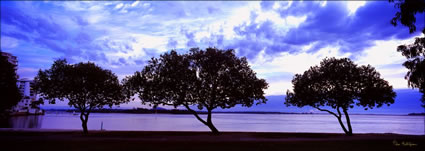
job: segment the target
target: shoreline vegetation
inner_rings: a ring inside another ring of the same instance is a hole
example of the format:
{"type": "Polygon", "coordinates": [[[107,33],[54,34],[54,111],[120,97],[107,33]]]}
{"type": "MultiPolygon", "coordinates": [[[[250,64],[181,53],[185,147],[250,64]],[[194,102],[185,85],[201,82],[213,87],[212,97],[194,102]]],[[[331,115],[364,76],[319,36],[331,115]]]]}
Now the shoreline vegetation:
{"type": "MultiPolygon", "coordinates": [[[[158,109],[157,109],[135,108],[137,109],[98,109],[91,111],[94,113],[126,113],[145,114],[157,114],[155,113],[162,114],[193,114],[192,112],[188,110],[172,109],[170,110],[162,108],[158,109]]],[[[314,114],[310,112],[299,113],[285,112],[278,112],[260,111],[214,111],[211,113],[226,113],[245,114],[314,114]]],[[[195,111],[199,114],[208,114],[208,112],[206,111],[195,111]]],[[[66,112],[78,112],[75,110],[66,110],[66,112]]]]}
{"type": "Polygon", "coordinates": [[[424,140],[425,136],[390,134],[355,134],[352,136],[347,136],[343,134],[327,133],[286,133],[264,132],[223,132],[218,135],[214,135],[209,132],[180,132],[166,131],[162,132],[140,131],[99,131],[91,130],[89,134],[84,135],[79,131],[25,131],[21,130],[17,131],[8,131],[0,130],[0,141],[4,150],[25,150],[29,149],[46,150],[148,150],[312,150],[316,149],[327,150],[387,150],[410,151],[423,149],[425,144],[424,140]]]}
{"type": "MultiPolygon", "coordinates": [[[[94,113],[119,113],[140,114],[191,114],[193,113],[187,110],[171,109],[158,108],[156,109],[136,108],[132,109],[111,109],[103,108],[101,109],[95,109],[91,112],[94,113]]],[[[303,112],[279,112],[259,111],[215,111],[211,113],[218,113],[239,114],[326,114],[327,116],[327,113],[323,113],[303,112]]],[[[45,109],[46,113],[63,112],[75,113],[79,113],[80,112],[76,109],[45,109]]],[[[418,116],[425,116],[425,113],[420,113],[398,114],[358,114],[354,113],[351,115],[397,115],[418,116]]],[[[207,112],[205,111],[195,111],[199,114],[207,114],[207,112]]]]}

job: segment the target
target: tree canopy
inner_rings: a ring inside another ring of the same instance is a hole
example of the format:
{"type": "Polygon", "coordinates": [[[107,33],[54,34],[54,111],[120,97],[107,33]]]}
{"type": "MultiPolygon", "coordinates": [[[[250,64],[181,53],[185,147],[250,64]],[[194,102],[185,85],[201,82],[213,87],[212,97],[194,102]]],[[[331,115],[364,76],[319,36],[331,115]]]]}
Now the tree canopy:
{"type": "MultiPolygon", "coordinates": [[[[422,103],[422,107],[424,107],[425,109],[425,37],[416,37],[414,43],[412,44],[406,45],[402,45],[398,46],[397,51],[402,53],[402,55],[406,57],[407,61],[406,61],[402,64],[409,70],[404,78],[408,80],[408,86],[412,88],[418,88],[421,93],[423,94],[421,99],[422,103]]],[[[425,33],[425,28],[423,31],[424,35],[425,33]]]]}
{"type": "MultiPolygon", "coordinates": [[[[397,23],[399,22],[403,25],[408,27],[410,33],[414,33],[416,31],[416,27],[415,22],[416,24],[416,19],[415,15],[418,13],[424,13],[425,9],[425,1],[423,0],[389,0],[389,2],[394,2],[396,8],[399,8],[399,10],[392,19],[390,23],[397,27],[397,23]]],[[[422,30],[425,30],[425,26],[424,29],[422,30]]]]}
{"type": "Polygon", "coordinates": [[[288,106],[295,106],[299,107],[310,106],[321,111],[325,111],[335,116],[338,120],[345,133],[348,135],[352,135],[352,130],[349,116],[347,111],[355,105],[363,107],[367,110],[376,107],[380,107],[385,104],[388,105],[392,104],[396,95],[391,86],[384,79],[380,78],[380,74],[372,67],[370,65],[364,66],[358,66],[349,59],[347,58],[338,59],[334,58],[325,58],[320,64],[320,66],[313,66],[302,74],[296,74],[292,80],[293,88],[292,93],[288,90],[286,94],[285,103],[288,106]],[[344,125],[341,119],[342,117],[341,110],[342,110],[346,118],[348,130],[344,125]],[[333,108],[331,109],[336,109],[337,112],[322,108],[326,106],[333,108]]]}
{"type": "Polygon", "coordinates": [[[15,70],[15,65],[9,62],[7,57],[2,55],[0,50],[0,94],[1,98],[0,105],[0,116],[3,116],[7,114],[6,111],[10,109],[14,106],[20,101],[22,97],[20,92],[16,84],[17,82],[17,78],[15,70]]]}
{"type": "Polygon", "coordinates": [[[219,107],[224,109],[233,107],[239,104],[243,106],[250,107],[256,102],[257,104],[266,102],[263,90],[269,86],[264,79],[258,79],[255,72],[251,70],[245,57],[240,58],[236,57],[233,50],[220,50],[216,48],[208,48],[204,51],[197,48],[192,48],[188,54],[178,54],[175,50],[164,54],[157,58],[152,58],[141,72],[136,72],[132,77],[127,77],[124,81],[126,88],[130,94],[139,94],[139,98],[145,103],[156,105],[164,105],[183,106],[194,114],[197,119],[210,128],[213,133],[219,133],[212,122],[212,110],[219,107]],[[190,106],[196,105],[200,110],[206,109],[208,114],[206,120],[202,119],[190,106]]]}
{"type": "Polygon", "coordinates": [[[40,70],[34,80],[35,84],[34,87],[41,95],[45,99],[50,100],[51,103],[54,103],[55,99],[63,100],[67,99],[70,106],[74,107],[80,111],[80,117],[84,133],[88,133],[87,124],[89,115],[92,109],[97,108],[101,108],[106,105],[111,106],[119,104],[129,100],[129,96],[123,93],[121,85],[116,75],[109,70],[105,70],[91,62],[74,64],[68,64],[66,60],[56,60],[50,69],[44,70],[45,71],[40,70]]]}
{"type": "MultiPolygon", "coordinates": [[[[422,95],[421,102],[422,100],[422,107],[425,107],[425,59],[424,61],[425,55],[425,37],[416,37],[413,44],[406,45],[402,45],[398,46],[397,51],[402,53],[402,55],[406,57],[407,61],[402,64],[409,70],[405,77],[406,80],[408,80],[408,86],[412,88],[418,88],[422,95]]],[[[410,33],[414,33],[416,30],[415,21],[416,23],[416,14],[425,12],[425,0],[398,0],[396,1],[392,0],[388,0],[395,3],[395,7],[400,9],[395,16],[391,21],[391,22],[395,27],[399,21],[400,23],[408,27],[410,33]]],[[[425,26],[422,30],[422,33],[425,34],[425,26]]]]}

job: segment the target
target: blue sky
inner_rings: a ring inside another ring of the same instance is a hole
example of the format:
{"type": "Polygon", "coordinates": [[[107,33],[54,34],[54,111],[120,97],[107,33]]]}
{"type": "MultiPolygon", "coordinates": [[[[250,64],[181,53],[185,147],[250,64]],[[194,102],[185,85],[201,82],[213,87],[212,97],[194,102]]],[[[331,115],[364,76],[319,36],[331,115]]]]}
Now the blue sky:
{"type": "MultiPolygon", "coordinates": [[[[423,35],[418,31],[410,35],[408,28],[403,26],[394,27],[389,23],[397,10],[392,3],[385,1],[308,1],[300,2],[282,1],[278,2],[244,1],[229,2],[223,1],[204,2],[182,1],[122,1],[99,2],[95,1],[69,1],[65,2],[31,1],[1,1],[1,50],[17,55],[19,63],[18,73],[21,78],[33,78],[39,69],[48,69],[56,58],[65,58],[72,63],[91,61],[116,73],[120,79],[142,69],[148,60],[172,49],[177,49],[182,54],[192,47],[206,48],[210,46],[222,49],[235,49],[238,56],[248,58],[249,63],[258,76],[267,80],[270,86],[266,91],[266,95],[282,95],[292,87],[291,80],[294,74],[300,73],[317,64],[325,57],[350,57],[355,63],[363,65],[370,64],[380,72],[382,77],[397,89],[407,89],[407,81],[403,78],[407,71],[401,64],[406,60],[396,50],[396,46],[413,42],[413,37],[423,35]]],[[[418,14],[416,27],[424,27],[424,14],[418,14]]]]}

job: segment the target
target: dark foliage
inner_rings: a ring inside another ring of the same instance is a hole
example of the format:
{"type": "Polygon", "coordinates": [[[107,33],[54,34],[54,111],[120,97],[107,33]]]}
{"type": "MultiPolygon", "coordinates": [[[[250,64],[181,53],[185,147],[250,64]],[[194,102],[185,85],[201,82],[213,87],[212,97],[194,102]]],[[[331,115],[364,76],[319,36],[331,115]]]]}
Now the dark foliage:
{"type": "Polygon", "coordinates": [[[44,71],[40,70],[34,81],[35,83],[34,87],[41,95],[41,97],[50,101],[50,103],[54,103],[56,98],[62,101],[66,98],[69,102],[69,105],[74,107],[80,111],[80,117],[84,133],[88,133],[87,126],[88,118],[91,111],[96,108],[101,108],[108,104],[109,108],[113,105],[118,105],[129,100],[129,97],[123,93],[122,88],[116,76],[109,70],[102,69],[93,63],[87,62],[89,63],[68,64],[66,60],[56,60],[50,69],[44,71]]]}
{"type": "MultiPolygon", "coordinates": [[[[415,25],[416,19],[415,15],[417,14],[415,13],[423,13],[425,10],[425,0],[389,0],[389,2],[393,2],[395,3],[395,7],[401,9],[394,15],[396,16],[392,18],[391,22],[395,27],[399,21],[402,25],[409,27],[409,32],[412,33],[416,31],[416,27],[415,25]]],[[[425,31],[425,26],[424,29],[425,31]]]]}
{"type": "Polygon", "coordinates": [[[7,57],[2,55],[0,50],[0,94],[1,98],[0,103],[0,116],[2,117],[6,115],[7,115],[7,111],[17,104],[21,99],[22,97],[18,88],[16,84],[17,82],[17,78],[15,70],[15,65],[9,62],[7,57]]]}
{"type": "Polygon", "coordinates": [[[36,101],[31,102],[30,106],[32,107],[30,108],[35,108],[40,109],[40,107],[39,106],[43,104],[44,106],[44,100],[41,98],[40,98],[36,101]]]}
{"type": "Polygon", "coordinates": [[[183,106],[194,115],[197,119],[210,128],[213,133],[217,134],[219,132],[212,123],[212,110],[218,108],[231,108],[238,104],[248,107],[252,106],[256,100],[257,104],[266,102],[263,90],[269,86],[264,79],[258,79],[255,72],[251,70],[245,57],[240,58],[236,57],[233,50],[221,50],[214,48],[208,48],[204,51],[197,48],[192,48],[188,54],[181,55],[174,51],[162,55],[158,58],[153,58],[149,63],[141,72],[136,72],[132,77],[127,77],[124,81],[128,94],[138,94],[143,103],[158,105],[164,105],[183,106]],[[189,107],[195,105],[200,109],[207,109],[207,119],[205,120],[200,117],[197,112],[189,107]]]}
{"type": "MultiPolygon", "coordinates": [[[[404,78],[408,80],[408,86],[412,88],[418,88],[421,93],[423,93],[421,101],[422,101],[422,107],[424,107],[425,109],[425,37],[417,37],[414,43],[409,45],[402,45],[398,46],[397,51],[402,53],[402,55],[406,57],[407,61],[403,63],[403,67],[404,66],[409,70],[404,78]]],[[[425,34],[425,28],[422,32],[425,34]]]]}
{"type": "Polygon", "coordinates": [[[355,105],[364,107],[366,111],[375,107],[380,107],[385,104],[389,105],[393,103],[396,95],[387,81],[383,80],[375,69],[369,65],[367,66],[358,66],[349,59],[347,58],[340,59],[332,58],[325,58],[320,64],[320,66],[313,66],[302,74],[296,74],[292,80],[293,86],[293,92],[287,91],[287,95],[285,99],[285,104],[299,107],[307,106],[311,106],[321,111],[325,111],[335,116],[338,120],[342,128],[347,135],[352,135],[352,130],[349,116],[347,111],[355,105]],[[346,119],[348,129],[343,125],[341,110],[344,114],[346,119]],[[321,108],[324,106],[328,106],[337,111],[337,112],[321,108]]]}

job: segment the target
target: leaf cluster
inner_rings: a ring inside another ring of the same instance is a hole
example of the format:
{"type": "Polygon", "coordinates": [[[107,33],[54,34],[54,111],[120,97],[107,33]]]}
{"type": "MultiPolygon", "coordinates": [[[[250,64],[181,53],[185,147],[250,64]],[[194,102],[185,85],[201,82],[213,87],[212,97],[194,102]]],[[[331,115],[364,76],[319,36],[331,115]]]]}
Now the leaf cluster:
{"type": "MultiPolygon", "coordinates": [[[[405,76],[405,79],[409,80],[408,81],[408,86],[414,88],[418,88],[421,93],[423,93],[422,97],[423,107],[425,107],[425,53],[425,37],[416,37],[414,43],[412,44],[406,45],[402,45],[398,46],[397,51],[402,53],[402,55],[406,57],[407,61],[406,61],[402,64],[409,70],[405,76]]],[[[423,31],[424,35],[425,33],[425,28],[423,31]]]]}
{"type": "Polygon", "coordinates": [[[145,103],[156,105],[172,105],[176,107],[180,105],[186,106],[193,105],[197,105],[200,110],[204,108],[211,110],[219,107],[224,109],[233,107],[237,104],[249,107],[253,105],[256,100],[259,103],[265,103],[266,99],[263,92],[268,86],[264,79],[258,79],[255,72],[251,70],[245,57],[241,58],[236,57],[233,50],[220,50],[216,48],[207,48],[205,51],[198,48],[193,48],[186,54],[178,54],[175,50],[164,54],[157,58],[152,58],[142,71],[124,79],[125,86],[130,94],[139,94],[139,98],[145,103]]]}
{"type": "Polygon", "coordinates": [[[45,71],[40,70],[34,80],[34,87],[37,92],[40,93],[43,98],[48,99],[53,104],[56,98],[60,100],[69,99],[69,106],[73,106],[81,110],[96,108],[101,108],[106,105],[110,106],[114,105],[118,105],[123,102],[128,101],[128,97],[123,90],[116,75],[109,70],[105,70],[91,62],[74,64],[68,64],[66,60],[56,60],[50,69],[44,70],[45,71]]]}
{"type": "Polygon", "coordinates": [[[384,103],[388,105],[394,103],[394,97],[396,96],[388,82],[381,78],[379,73],[374,68],[369,65],[365,66],[358,66],[349,59],[347,58],[338,59],[334,58],[325,58],[320,64],[320,66],[313,66],[302,74],[296,74],[292,80],[293,86],[293,92],[287,91],[287,95],[285,99],[285,103],[287,106],[294,105],[292,106],[302,107],[307,105],[317,108],[321,106],[329,106],[335,109],[340,107],[344,109],[352,108],[355,105],[364,107],[365,109],[377,107],[381,107],[384,103]]]}
{"type": "Polygon", "coordinates": [[[412,33],[416,31],[416,27],[415,25],[416,19],[415,17],[416,13],[424,13],[425,9],[425,1],[423,0],[389,0],[389,2],[393,2],[395,3],[395,7],[400,9],[391,20],[391,24],[395,26],[397,25],[397,22],[399,22],[403,25],[407,26],[409,28],[409,32],[412,33]]]}

